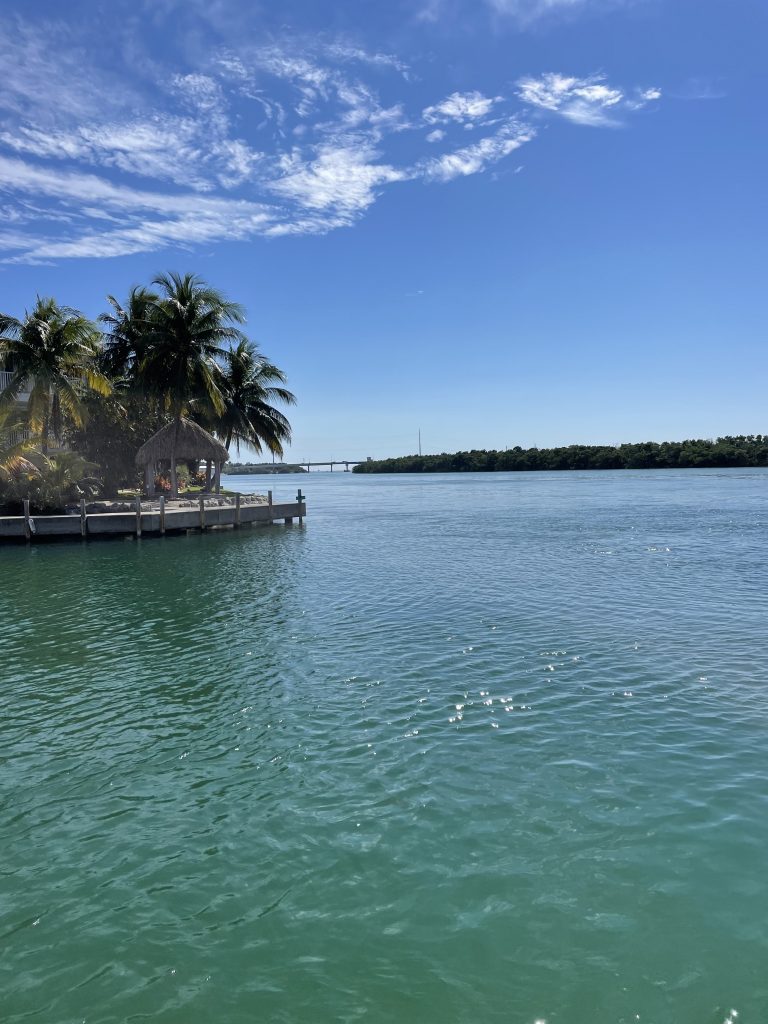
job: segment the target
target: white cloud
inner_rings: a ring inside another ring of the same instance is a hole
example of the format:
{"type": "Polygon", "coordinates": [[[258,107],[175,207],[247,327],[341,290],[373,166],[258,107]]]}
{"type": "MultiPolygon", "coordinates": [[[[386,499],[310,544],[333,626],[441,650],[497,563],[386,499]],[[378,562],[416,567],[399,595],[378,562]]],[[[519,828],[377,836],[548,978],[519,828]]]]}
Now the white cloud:
{"type": "Polygon", "coordinates": [[[67,131],[20,126],[13,132],[7,130],[0,132],[0,143],[17,152],[37,157],[86,162],[103,167],[111,167],[132,175],[172,182],[201,191],[211,191],[218,185],[232,187],[248,179],[263,156],[240,140],[223,138],[212,133],[199,120],[158,115],[148,120],[106,124],[85,124],[67,131]]]}
{"type": "Polygon", "coordinates": [[[289,198],[310,209],[334,209],[341,217],[350,218],[366,209],[375,199],[377,186],[403,180],[409,176],[407,171],[397,169],[389,165],[377,163],[377,153],[365,144],[355,144],[351,139],[346,145],[321,145],[314,159],[306,161],[297,153],[284,157],[281,166],[284,174],[270,186],[273,192],[289,198]]]}
{"type": "Polygon", "coordinates": [[[426,107],[423,112],[423,118],[428,123],[446,123],[452,121],[463,123],[474,122],[488,115],[495,103],[499,101],[501,97],[489,98],[477,91],[465,93],[455,92],[436,105],[426,107]]]}
{"type": "Polygon", "coordinates": [[[68,22],[28,22],[20,19],[0,18],[0,66],[2,70],[2,86],[0,90],[0,110],[26,119],[33,118],[40,124],[53,125],[68,117],[80,118],[91,116],[98,112],[109,116],[119,109],[126,109],[138,100],[135,90],[124,81],[118,82],[117,76],[96,66],[68,22]]]}
{"type": "Polygon", "coordinates": [[[471,175],[482,171],[489,165],[497,162],[510,154],[534,138],[535,132],[531,127],[512,119],[493,135],[482,139],[475,143],[427,161],[422,165],[424,174],[427,179],[446,182],[458,177],[471,175]]]}
{"type": "Polygon", "coordinates": [[[407,78],[409,70],[409,66],[392,54],[370,53],[355,45],[336,42],[323,46],[323,53],[332,60],[355,62],[383,68],[392,68],[398,71],[407,78]]]}
{"type": "Polygon", "coordinates": [[[246,238],[265,231],[275,221],[275,212],[265,205],[244,200],[208,197],[192,193],[178,195],[138,190],[116,185],[96,175],[64,172],[37,167],[19,160],[0,157],[0,188],[11,193],[26,193],[75,211],[71,218],[78,227],[65,238],[35,237],[32,233],[12,239],[5,236],[5,250],[21,250],[16,254],[6,258],[6,262],[32,262],[77,256],[113,256],[158,249],[172,243],[184,246],[225,238],[246,238]],[[89,211],[94,204],[104,213],[112,214],[107,219],[122,226],[108,231],[95,231],[87,224],[93,218],[89,211]]]}
{"type": "MultiPolygon", "coordinates": [[[[131,50],[130,68],[92,72],[76,38],[49,27],[20,36],[27,65],[14,65],[12,51],[0,34],[0,59],[5,55],[4,91],[0,99],[0,241],[6,261],[37,262],[79,257],[106,257],[168,248],[187,249],[220,241],[326,232],[354,224],[391,185],[415,180],[437,183],[483,172],[532,139],[536,131],[510,109],[510,100],[473,90],[455,92],[419,112],[409,101],[410,72],[396,56],[363,50],[350,41],[235,46],[189,61],[183,74],[158,69],[147,54],[131,50]],[[446,139],[459,128],[473,130],[475,142],[440,153],[446,139]],[[142,66],[140,87],[134,89],[129,70],[138,62],[142,66]]],[[[657,89],[634,90],[626,95],[599,78],[581,79],[552,75],[520,81],[517,96],[529,106],[588,123],[606,123],[609,112],[633,110],[658,98],[657,89]]]]}
{"type": "MultiPolygon", "coordinates": [[[[639,0],[484,0],[484,4],[493,16],[499,19],[508,19],[523,29],[532,27],[535,23],[557,16],[564,16],[582,13],[598,13],[631,4],[639,0]]],[[[422,0],[416,15],[417,20],[435,23],[442,21],[449,17],[455,17],[464,9],[458,0],[422,0]]]]}
{"type": "Polygon", "coordinates": [[[660,89],[637,91],[633,98],[628,98],[622,90],[605,84],[604,76],[596,75],[585,79],[554,73],[548,73],[538,78],[528,77],[517,81],[517,94],[524,103],[558,114],[577,124],[593,126],[615,126],[620,123],[618,116],[622,110],[637,110],[661,96],[660,89]]]}
{"type": "Polygon", "coordinates": [[[580,12],[600,12],[615,7],[623,6],[633,0],[484,0],[495,14],[513,19],[523,27],[527,27],[540,20],[555,15],[574,14],[580,12]]]}

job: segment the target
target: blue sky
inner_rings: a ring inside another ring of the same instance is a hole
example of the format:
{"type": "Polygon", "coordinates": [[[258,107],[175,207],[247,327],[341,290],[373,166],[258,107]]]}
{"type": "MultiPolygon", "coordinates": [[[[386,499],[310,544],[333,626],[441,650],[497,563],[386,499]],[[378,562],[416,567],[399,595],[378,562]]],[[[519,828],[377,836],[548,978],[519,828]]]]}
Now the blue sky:
{"type": "Polygon", "coordinates": [[[294,413],[294,458],[360,458],[414,452],[420,428],[425,451],[585,442],[605,443],[766,431],[766,130],[768,13],[763,0],[447,0],[246,3],[240,0],[119,0],[60,3],[5,1],[0,18],[0,309],[19,315],[39,291],[97,316],[108,292],[121,296],[162,269],[194,270],[247,306],[250,334],[287,373],[300,402],[294,413]]]}

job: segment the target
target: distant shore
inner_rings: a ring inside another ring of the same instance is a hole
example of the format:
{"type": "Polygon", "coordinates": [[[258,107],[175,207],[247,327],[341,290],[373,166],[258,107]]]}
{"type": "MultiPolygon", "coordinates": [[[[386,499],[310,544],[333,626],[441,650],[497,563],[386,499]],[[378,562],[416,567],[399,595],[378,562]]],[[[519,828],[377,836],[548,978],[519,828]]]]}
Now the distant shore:
{"type": "Polygon", "coordinates": [[[282,463],[276,464],[269,463],[265,464],[250,464],[226,465],[222,471],[223,475],[287,474],[294,473],[305,473],[308,471],[301,466],[296,464],[286,464],[282,463]]]}
{"type": "Polygon", "coordinates": [[[503,450],[476,450],[430,455],[412,455],[361,463],[353,468],[354,473],[416,473],[638,469],[760,467],[768,466],[768,435],[742,435],[708,439],[687,440],[679,442],[647,442],[614,446],[573,445],[547,449],[515,447],[503,450]]]}

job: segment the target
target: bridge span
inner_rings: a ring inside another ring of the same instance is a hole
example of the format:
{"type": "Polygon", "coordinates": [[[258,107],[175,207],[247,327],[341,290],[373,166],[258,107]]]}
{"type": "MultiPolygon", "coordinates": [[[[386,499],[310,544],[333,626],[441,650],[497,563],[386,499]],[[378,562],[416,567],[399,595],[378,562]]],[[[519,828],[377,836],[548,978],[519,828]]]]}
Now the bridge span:
{"type": "Polygon", "coordinates": [[[330,467],[330,471],[333,472],[334,466],[343,466],[345,472],[349,471],[349,467],[357,465],[365,461],[371,461],[370,459],[366,460],[361,459],[351,460],[335,459],[337,460],[319,461],[304,461],[296,463],[311,472],[311,467],[330,467]]]}

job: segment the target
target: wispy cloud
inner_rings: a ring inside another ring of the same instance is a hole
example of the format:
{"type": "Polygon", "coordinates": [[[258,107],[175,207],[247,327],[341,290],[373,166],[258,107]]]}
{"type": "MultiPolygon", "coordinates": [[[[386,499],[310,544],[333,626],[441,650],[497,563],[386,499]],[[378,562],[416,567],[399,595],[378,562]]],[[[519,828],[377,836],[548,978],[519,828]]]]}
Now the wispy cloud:
{"type": "Polygon", "coordinates": [[[669,93],[673,98],[695,101],[702,101],[717,100],[725,98],[727,93],[722,83],[715,79],[700,77],[694,77],[689,79],[681,86],[669,93]]]}
{"type": "MultiPolygon", "coordinates": [[[[551,21],[558,17],[565,17],[583,14],[594,14],[629,5],[641,0],[482,0],[486,9],[494,19],[510,23],[521,29],[528,29],[541,22],[551,21]]],[[[457,0],[422,0],[417,15],[417,20],[433,23],[456,17],[457,13],[461,6],[457,0]]]]}
{"type": "Polygon", "coordinates": [[[471,175],[483,171],[488,165],[496,163],[533,139],[536,133],[530,126],[515,120],[511,120],[494,134],[469,145],[424,162],[423,167],[425,176],[432,180],[446,182],[458,177],[471,175]]]}
{"type": "Polygon", "coordinates": [[[376,196],[375,189],[384,184],[405,180],[411,176],[409,172],[378,162],[378,153],[363,141],[350,139],[347,144],[329,144],[319,147],[314,159],[307,161],[297,152],[284,156],[280,162],[281,176],[271,183],[271,191],[312,210],[331,210],[347,224],[374,202],[376,196]]]}
{"type": "Polygon", "coordinates": [[[70,34],[63,54],[58,26],[40,24],[36,33],[13,25],[0,32],[0,57],[7,57],[0,103],[0,241],[5,261],[37,262],[79,257],[105,257],[255,238],[323,233],[354,224],[386,190],[412,182],[443,183],[489,170],[536,136],[534,111],[547,111],[584,123],[609,123],[618,111],[627,114],[657,97],[655,90],[623,92],[599,78],[579,79],[557,74],[521,80],[515,96],[488,95],[478,90],[456,91],[427,105],[413,102],[413,71],[395,55],[365,50],[349,40],[309,44],[295,40],[208,50],[195,67],[157,69],[151,61],[143,62],[140,80],[131,79],[129,68],[88,71],[87,48],[70,34]],[[26,61],[15,60],[7,41],[14,33],[26,61]]]}
{"type": "Polygon", "coordinates": [[[453,121],[464,123],[475,122],[487,116],[492,109],[494,104],[500,101],[501,97],[489,98],[477,91],[465,93],[455,92],[437,104],[425,108],[423,112],[424,119],[428,124],[443,123],[453,121]]]}
{"type": "Polygon", "coordinates": [[[95,67],[87,48],[76,35],[72,26],[64,22],[31,23],[15,17],[0,21],[0,65],[2,69],[2,86],[0,90],[0,104],[3,110],[23,118],[34,117],[38,122],[50,125],[64,118],[85,118],[100,112],[110,114],[130,107],[137,99],[134,88],[107,70],[95,67]]]}
{"type": "Polygon", "coordinates": [[[490,8],[497,15],[514,19],[519,25],[526,27],[534,23],[553,16],[592,12],[601,12],[611,8],[628,5],[633,0],[484,0],[490,8]]]}
{"type": "Polygon", "coordinates": [[[608,85],[601,74],[586,78],[578,78],[556,73],[548,73],[538,78],[526,77],[517,82],[517,94],[524,103],[559,115],[577,124],[592,126],[617,126],[620,122],[620,116],[623,111],[636,111],[661,97],[661,90],[654,88],[635,90],[628,95],[620,88],[608,85]]]}

